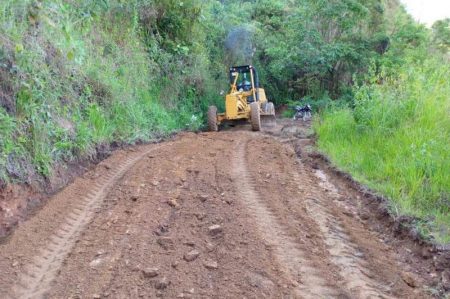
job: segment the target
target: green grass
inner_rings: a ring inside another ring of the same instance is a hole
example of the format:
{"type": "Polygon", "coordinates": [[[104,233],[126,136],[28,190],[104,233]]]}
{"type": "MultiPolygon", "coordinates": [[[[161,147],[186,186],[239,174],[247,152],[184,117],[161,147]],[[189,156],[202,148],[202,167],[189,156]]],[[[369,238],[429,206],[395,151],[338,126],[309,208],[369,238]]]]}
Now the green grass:
{"type": "Polygon", "coordinates": [[[398,77],[385,80],[383,84],[364,85],[356,90],[355,109],[346,108],[327,110],[315,124],[315,129],[319,137],[318,147],[327,154],[337,166],[351,173],[356,179],[391,199],[391,211],[398,215],[410,215],[418,218],[418,227],[424,236],[433,237],[438,243],[450,243],[450,115],[450,65],[430,60],[419,66],[412,63],[399,71],[398,77]]]}
{"type": "Polygon", "coordinates": [[[0,2],[0,75],[6,75],[14,92],[10,101],[16,104],[13,112],[0,108],[0,180],[7,181],[14,179],[26,182],[30,169],[44,176],[49,176],[55,163],[92,155],[98,145],[114,142],[133,144],[138,141],[148,141],[184,129],[196,130],[201,127],[206,104],[214,99],[211,92],[216,89],[208,74],[209,62],[206,49],[202,47],[205,34],[198,34],[189,37],[194,43],[188,53],[179,53],[163,45],[164,41],[148,35],[145,27],[153,25],[141,23],[139,13],[154,9],[152,2],[138,1],[111,1],[101,2],[92,0],[64,1],[5,0],[0,2]],[[195,82],[202,82],[202,90],[196,89],[195,82]],[[184,65],[181,73],[179,65],[184,65]]]}

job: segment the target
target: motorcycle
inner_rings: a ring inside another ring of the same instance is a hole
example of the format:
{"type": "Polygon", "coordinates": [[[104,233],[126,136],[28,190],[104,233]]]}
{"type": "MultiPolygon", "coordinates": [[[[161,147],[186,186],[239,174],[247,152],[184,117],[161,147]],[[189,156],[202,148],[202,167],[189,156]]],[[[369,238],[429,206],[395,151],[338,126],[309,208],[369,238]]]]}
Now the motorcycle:
{"type": "Polygon", "coordinates": [[[295,113],[293,117],[293,121],[294,120],[302,119],[304,121],[311,119],[312,115],[311,113],[312,111],[311,106],[308,104],[304,105],[306,106],[296,106],[294,107],[295,113]]]}

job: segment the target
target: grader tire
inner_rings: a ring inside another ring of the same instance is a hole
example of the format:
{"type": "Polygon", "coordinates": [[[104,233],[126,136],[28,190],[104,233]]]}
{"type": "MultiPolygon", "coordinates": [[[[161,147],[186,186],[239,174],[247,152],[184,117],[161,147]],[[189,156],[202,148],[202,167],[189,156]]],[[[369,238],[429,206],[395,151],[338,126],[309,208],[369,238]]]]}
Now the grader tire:
{"type": "Polygon", "coordinates": [[[250,104],[251,112],[251,122],[252,130],[255,131],[260,131],[261,129],[261,124],[260,107],[258,102],[254,102],[250,104]]]}
{"type": "Polygon", "coordinates": [[[209,131],[213,131],[214,132],[218,131],[217,116],[217,107],[215,106],[210,106],[208,109],[208,115],[207,113],[208,123],[208,127],[209,131]]]}

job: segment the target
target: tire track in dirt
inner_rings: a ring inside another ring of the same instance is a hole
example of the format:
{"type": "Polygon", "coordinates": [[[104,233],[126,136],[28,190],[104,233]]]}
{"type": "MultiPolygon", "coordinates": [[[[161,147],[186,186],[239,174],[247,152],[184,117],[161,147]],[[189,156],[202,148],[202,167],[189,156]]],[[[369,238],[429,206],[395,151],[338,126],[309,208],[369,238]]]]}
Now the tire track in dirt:
{"type": "Polygon", "coordinates": [[[403,267],[413,266],[414,261],[401,261],[381,236],[372,234],[358,216],[356,207],[347,203],[351,196],[345,186],[306,163],[305,156],[298,158],[293,149],[274,138],[258,133],[237,132],[225,133],[186,134],[164,146],[144,146],[117,152],[56,195],[34,216],[20,226],[8,242],[0,245],[0,298],[157,298],[287,298],[425,298],[418,285],[413,288],[403,277],[403,267]],[[195,261],[187,262],[183,256],[194,248],[201,253],[195,261]],[[158,277],[146,277],[143,270],[153,266],[159,269],[158,277]],[[156,241],[160,238],[170,238],[174,246],[168,250],[156,241]],[[215,237],[209,231],[210,225],[220,225],[223,231],[215,237]],[[164,290],[155,287],[164,277],[170,281],[164,290]],[[216,262],[216,269],[206,269],[204,262],[216,262]]]}
{"type": "Polygon", "coordinates": [[[163,199],[161,204],[173,210],[168,213],[157,205],[149,206],[147,201],[150,197],[163,198],[160,193],[167,193],[168,198],[178,198],[181,192],[180,178],[185,179],[186,174],[183,167],[188,167],[190,160],[179,162],[182,156],[177,155],[172,148],[166,148],[160,152],[155,152],[142,159],[127,171],[126,176],[117,180],[100,209],[101,210],[85,229],[79,243],[75,244],[72,250],[75,254],[66,260],[60,270],[61,274],[52,282],[51,288],[47,294],[48,298],[92,298],[96,296],[116,298],[138,298],[140,294],[149,297],[153,295],[141,285],[137,285],[135,280],[140,278],[142,264],[146,264],[148,260],[149,245],[156,236],[147,232],[156,230],[149,227],[149,223],[159,218],[163,227],[168,227],[175,216],[175,208],[170,207],[163,199]],[[154,207],[162,212],[157,217],[148,215],[154,207]],[[178,178],[173,181],[165,181],[166,177],[178,178]],[[121,289],[124,284],[132,287],[129,289],[121,289]],[[88,248],[83,240],[90,240],[88,248]],[[71,281],[73,286],[67,285],[67,281],[71,281]],[[168,182],[170,187],[166,186],[168,182]]]}
{"type": "MultiPolygon", "coordinates": [[[[316,228],[315,234],[321,238],[320,247],[325,253],[327,263],[320,261],[319,266],[325,266],[321,272],[329,271],[335,274],[335,279],[345,294],[343,298],[430,298],[429,288],[424,286],[423,278],[433,272],[426,266],[427,270],[422,270],[422,277],[419,278],[416,266],[422,263],[422,254],[429,252],[417,248],[419,244],[412,244],[407,240],[399,240],[390,235],[392,228],[385,221],[385,216],[378,218],[380,211],[371,211],[372,205],[366,206],[366,194],[358,189],[350,188],[346,181],[339,181],[340,175],[327,171],[329,166],[320,163],[314,144],[314,140],[310,139],[312,132],[309,125],[286,121],[280,125],[279,129],[269,133],[273,139],[274,146],[269,146],[272,142],[268,141],[263,150],[255,151],[261,157],[262,152],[276,153],[276,143],[283,144],[288,151],[292,150],[293,154],[287,154],[294,159],[285,161],[286,172],[282,168],[280,174],[286,174],[296,184],[300,200],[287,199],[288,203],[295,206],[299,205],[311,221],[304,222],[316,228]],[[385,226],[389,227],[386,232],[385,226]]],[[[271,173],[266,164],[271,162],[265,159],[259,181],[265,181],[264,173],[271,173]]],[[[296,212],[288,210],[286,216],[294,216],[296,212]]],[[[424,258],[430,260],[430,256],[423,255],[424,258]]],[[[280,184],[277,174],[277,186],[280,184]]],[[[284,199],[281,195],[276,200],[284,199]]],[[[271,188],[276,191],[281,188],[271,188]]],[[[253,175],[258,176],[253,170],[253,175]]]]}
{"type": "MultiPolygon", "coordinates": [[[[379,283],[371,278],[373,276],[365,265],[364,256],[357,248],[357,245],[353,243],[350,237],[345,231],[339,220],[333,216],[331,212],[327,211],[326,204],[323,200],[323,197],[317,194],[319,196],[309,197],[306,198],[306,208],[310,215],[314,215],[314,220],[321,232],[328,251],[330,254],[330,260],[340,270],[340,275],[343,279],[344,287],[356,298],[393,298],[386,294],[385,288],[379,283]]],[[[335,186],[328,182],[324,174],[318,171],[313,174],[320,180],[319,187],[327,191],[327,201],[332,197],[339,197],[338,191],[335,186]]],[[[293,176],[299,186],[302,184],[298,174],[294,172],[293,176]]],[[[314,188],[314,193],[321,191],[314,188]]]]}
{"type": "Polygon", "coordinates": [[[253,218],[259,229],[260,235],[273,250],[276,259],[282,271],[294,287],[295,298],[328,298],[337,296],[336,292],[328,287],[329,284],[309,261],[308,255],[299,248],[294,239],[287,234],[277,217],[260,198],[255,185],[247,168],[246,158],[252,158],[247,156],[246,147],[249,139],[245,139],[244,141],[239,143],[235,151],[233,159],[235,181],[240,182],[238,189],[241,196],[243,205],[247,207],[249,213],[253,218]]]}
{"type": "Polygon", "coordinates": [[[110,171],[104,176],[98,178],[91,190],[79,200],[79,204],[74,206],[72,210],[65,218],[65,222],[49,238],[46,246],[40,249],[40,253],[25,268],[19,278],[19,282],[14,286],[10,295],[11,298],[42,298],[49,289],[51,283],[56,276],[65,258],[70,252],[77,238],[91,219],[107,195],[109,190],[116,182],[122,178],[129,169],[145,156],[151,152],[166,146],[166,145],[152,148],[141,153],[135,153],[118,164],[112,167],[110,171]]]}

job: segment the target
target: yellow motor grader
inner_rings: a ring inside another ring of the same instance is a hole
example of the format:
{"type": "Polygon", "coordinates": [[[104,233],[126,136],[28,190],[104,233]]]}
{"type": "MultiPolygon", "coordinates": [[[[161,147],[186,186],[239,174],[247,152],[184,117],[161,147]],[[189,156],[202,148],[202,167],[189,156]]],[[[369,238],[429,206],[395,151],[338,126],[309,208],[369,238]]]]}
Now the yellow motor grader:
{"type": "Polygon", "coordinates": [[[267,100],[264,89],[259,87],[259,78],[256,69],[249,64],[244,66],[236,66],[230,68],[230,81],[231,87],[230,91],[225,98],[225,113],[217,113],[217,106],[210,106],[208,110],[208,127],[210,131],[218,131],[219,125],[227,122],[231,122],[241,120],[246,120],[250,122],[253,131],[261,131],[261,118],[268,117],[275,120],[275,111],[274,104],[267,100]]]}

